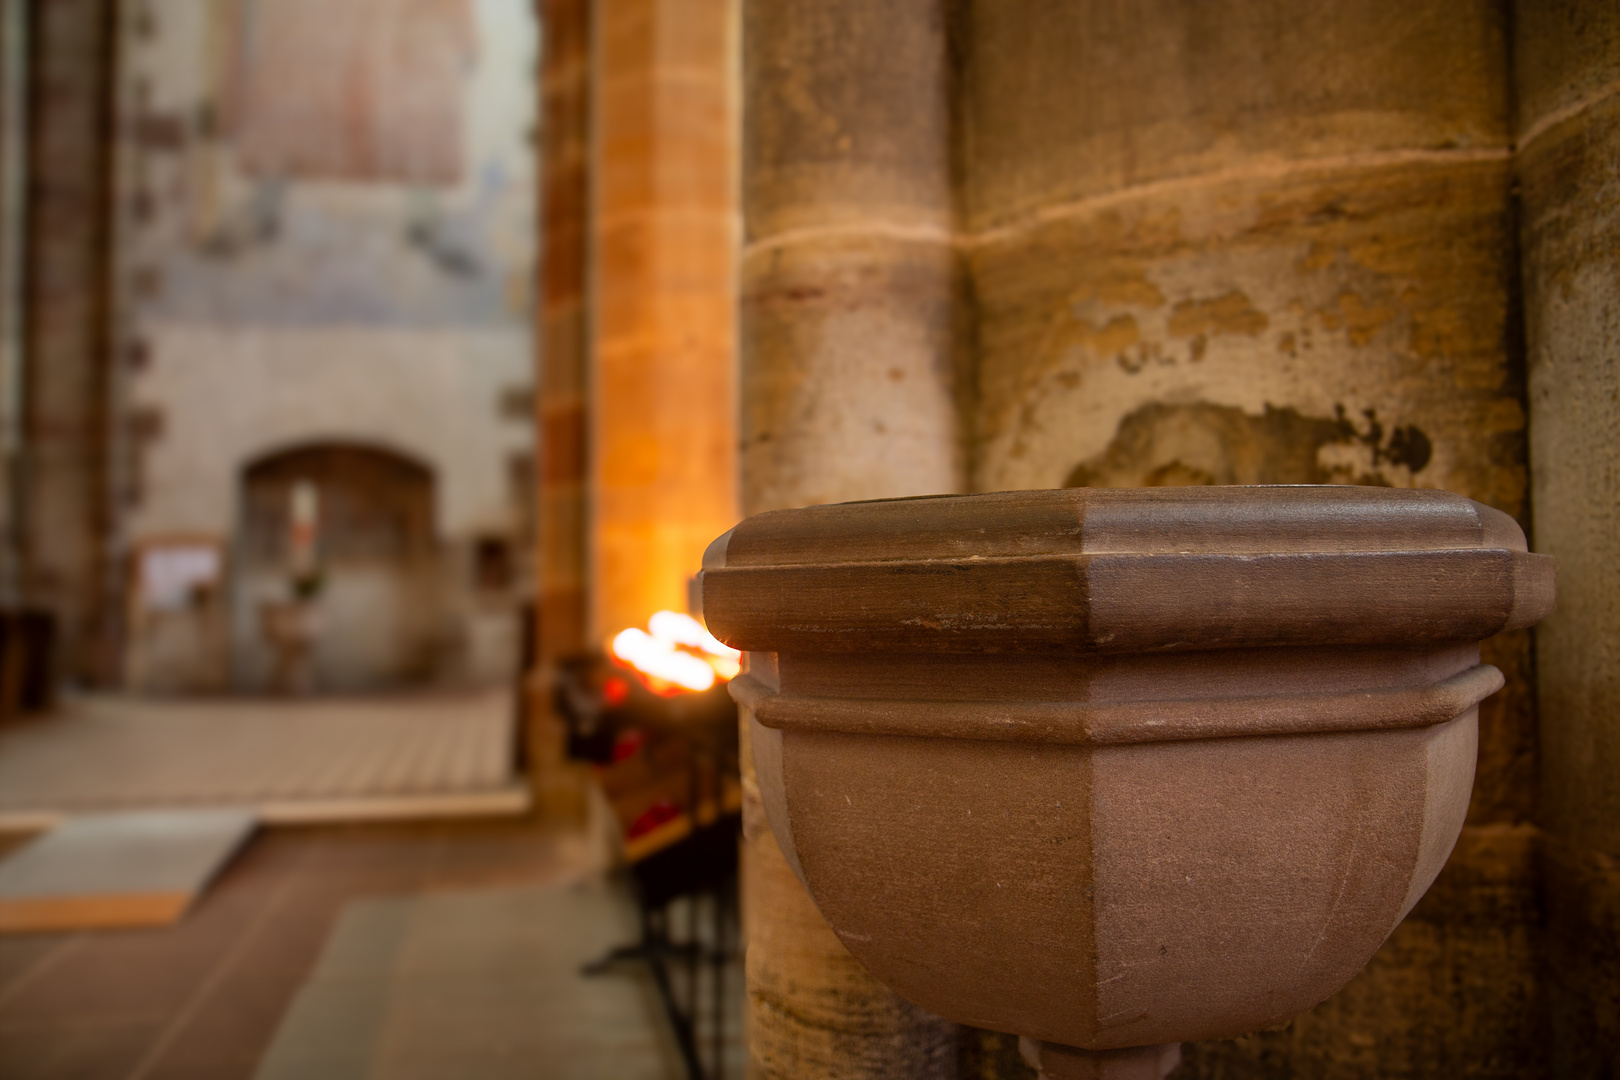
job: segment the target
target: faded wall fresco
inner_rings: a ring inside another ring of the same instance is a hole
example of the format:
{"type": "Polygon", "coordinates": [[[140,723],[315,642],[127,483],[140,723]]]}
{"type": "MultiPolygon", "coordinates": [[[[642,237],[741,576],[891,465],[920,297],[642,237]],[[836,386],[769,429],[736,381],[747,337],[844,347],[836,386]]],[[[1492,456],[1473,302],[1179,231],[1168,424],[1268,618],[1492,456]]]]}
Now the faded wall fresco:
{"type": "Polygon", "coordinates": [[[141,319],[251,325],[526,326],[534,245],[532,114],[533,29],[523,0],[357,0],[336,5],[309,0],[141,0],[131,30],[128,258],[141,319]]]}
{"type": "MultiPolygon", "coordinates": [[[[178,535],[216,537],[233,551],[241,528],[244,470],[255,460],[303,446],[364,444],[423,464],[433,474],[435,544],[434,587],[410,584],[411,604],[434,606],[400,668],[429,681],[502,679],[512,667],[512,592],[496,598],[475,585],[474,552],[495,542],[516,550],[527,542],[533,452],[531,299],[535,242],[535,15],[524,0],[133,0],[122,11],[119,273],[120,337],[135,446],[127,485],[134,544],[178,535]]],[[[286,585],[275,575],[241,576],[242,558],[233,557],[231,664],[242,687],[265,667],[255,611],[286,585]]],[[[368,606],[343,600],[346,577],[333,569],[333,639],[368,631],[368,606]]],[[[358,686],[376,678],[348,672],[334,653],[330,684],[358,686]]]]}
{"type": "Polygon", "coordinates": [[[460,180],[463,170],[463,83],[477,60],[477,30],[468,0],[415,0],[407,5],[383,0],[354,0],[336,5],[317,0],[242,0],[233,12],[226,91],[225,129],[241,166],[252,175],[448,185],[460,180]]]}

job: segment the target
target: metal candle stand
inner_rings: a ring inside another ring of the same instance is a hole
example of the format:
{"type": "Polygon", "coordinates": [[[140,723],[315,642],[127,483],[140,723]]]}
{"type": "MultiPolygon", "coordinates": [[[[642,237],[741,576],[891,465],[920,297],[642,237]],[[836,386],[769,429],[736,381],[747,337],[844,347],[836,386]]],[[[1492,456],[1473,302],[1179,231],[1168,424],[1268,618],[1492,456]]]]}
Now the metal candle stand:
{"type": "Polygon", "coordinates": [[[637,904],[640,930],[636,943],[616,947],[581,969],[584,976],[601,975],[628,961],[647,964],[691,1079],[722,1078],[725,1040],[725,969],[736,953],[736,894],[740,799],[737,789],[738,752],[736,710],[723,683],[705,692],[662,696],[596,654],[569,658],[560,663],[554,701],[567,726],[569,757],[595,765],[625,834],[625,859],[637,904]],[[701,973],[706,964],[710,970],[712,1068],[704,1070],[698,1028],[701,973]],[[688,898],[685,941],[671,938],[672,902],[688,898]],[[711,942],[699,937],[699,906],[708,898],[711,942]],[[685,983],[685,1005],[676,991],[685,983]]]}

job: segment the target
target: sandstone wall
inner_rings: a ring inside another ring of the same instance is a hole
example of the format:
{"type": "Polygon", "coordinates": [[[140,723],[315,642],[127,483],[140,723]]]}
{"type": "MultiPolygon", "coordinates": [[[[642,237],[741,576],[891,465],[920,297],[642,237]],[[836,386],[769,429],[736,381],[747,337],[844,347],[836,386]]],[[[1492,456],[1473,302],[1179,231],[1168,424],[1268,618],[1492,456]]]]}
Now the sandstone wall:
{"type": "Polygon", "coordinates": [[[1620,1060],[1620,702],[1620,8],[1600,0],[1542,3],[1526,1],[1515,6],[1518,165],[1522,203],[1524,301],[1528,348],[1532,491],[1536,546],[1559,560],[1559,609],[1536,631],[1540,713],[1541,805],[1548,932],[1546,975],[1555,1070],[1561,1076],[1605,1076],[1620,1060]]]}

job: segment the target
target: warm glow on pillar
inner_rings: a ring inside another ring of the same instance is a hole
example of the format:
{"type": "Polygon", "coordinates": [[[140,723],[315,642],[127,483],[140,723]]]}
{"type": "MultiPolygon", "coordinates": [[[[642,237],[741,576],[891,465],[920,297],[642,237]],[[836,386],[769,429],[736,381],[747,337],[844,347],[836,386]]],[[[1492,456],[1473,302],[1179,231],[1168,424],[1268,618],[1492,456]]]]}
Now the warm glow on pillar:
{"type": "Polygon", "coordinates": [[[612,640],[610,651],[614,658],[640,673],[649,687],[660,693],[700,692],[711,688],[717,680],[728,681],[740,671],[740,653],[715,639],[698,620],[682,613],[665,610],[652,615],[646,632],[632,627],[621,631],[612,640]]]}

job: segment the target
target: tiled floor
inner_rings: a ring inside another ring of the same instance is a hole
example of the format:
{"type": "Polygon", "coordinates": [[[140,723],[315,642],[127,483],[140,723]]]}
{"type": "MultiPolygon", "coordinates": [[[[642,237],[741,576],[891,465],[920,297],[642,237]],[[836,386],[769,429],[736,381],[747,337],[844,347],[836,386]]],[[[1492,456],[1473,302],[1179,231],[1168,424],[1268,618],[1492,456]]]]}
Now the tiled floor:
{"type": "Polygon", "coordinates": [[[8,725],[0,733],[0,818],[22,821],[64,812],[219,805],[254,806],[265,821],[350,818],[329,808],[352,800],[499,799],[522,790],[513,773],[513,708],[509,691],[489,691],[366,698],[167,700],[94,696],[67,701],[58,714],[8,725]]]}
{"type": "Polygon", "coordinates": [[[0,937],[0,1079],[9,1080],[152,1080],[183,1077],[216,1080],[251,1077],[295,993],[312,971],[330,931],[346,903],[362,897],[565,882],[593,864],[594,850],[581,836],[549,831],[522,820],[264,830],[257,836],[181,924],[167,929],[0,937]]]}

